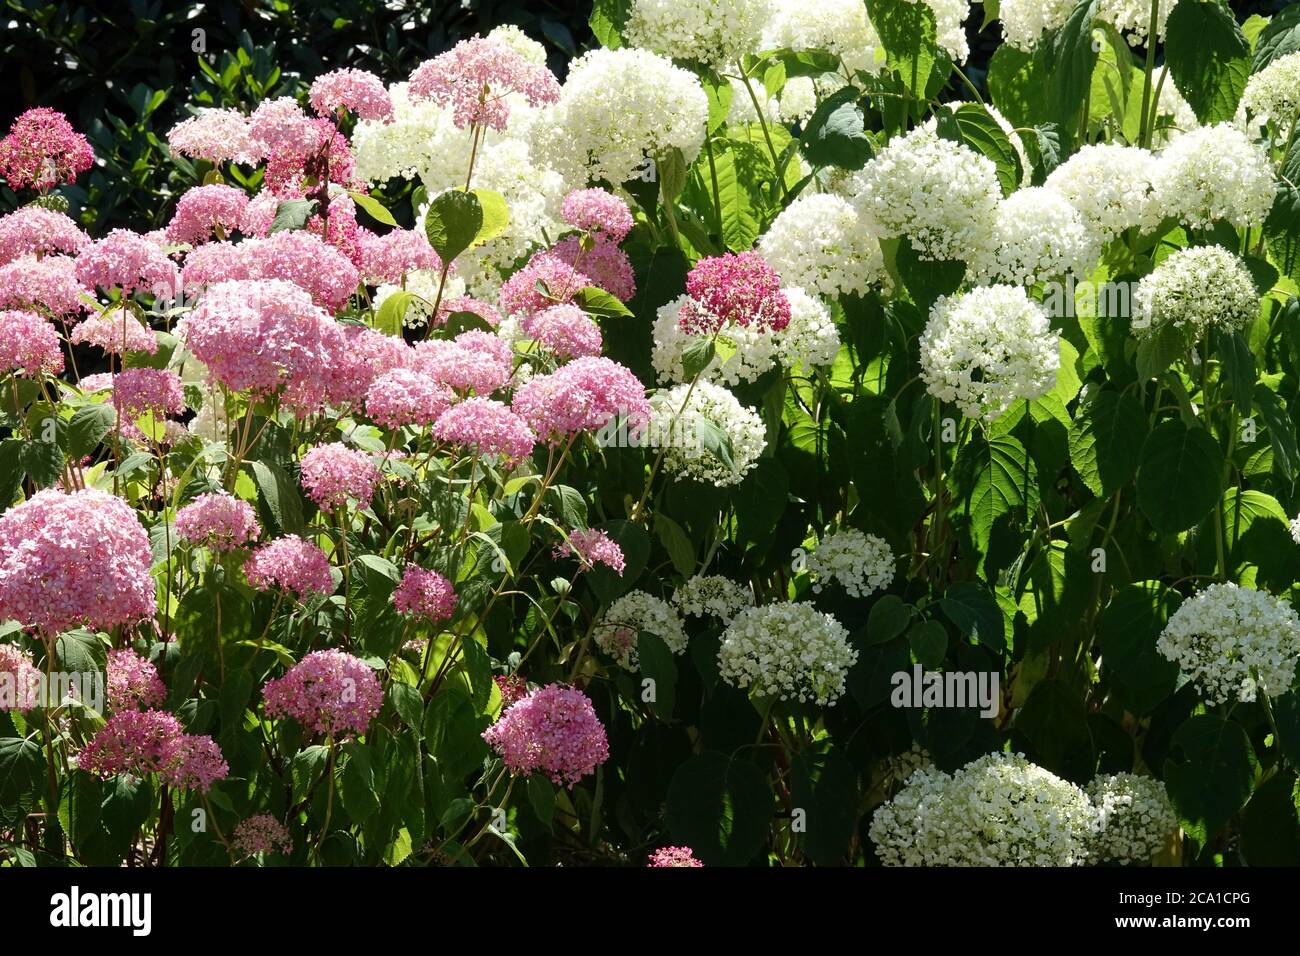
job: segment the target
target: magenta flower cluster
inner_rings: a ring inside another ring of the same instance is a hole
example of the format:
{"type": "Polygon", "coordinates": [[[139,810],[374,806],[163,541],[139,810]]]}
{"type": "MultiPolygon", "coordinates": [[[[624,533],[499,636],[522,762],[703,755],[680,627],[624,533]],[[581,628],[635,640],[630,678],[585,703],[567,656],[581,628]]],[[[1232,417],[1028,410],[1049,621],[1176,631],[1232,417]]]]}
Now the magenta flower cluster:
{"type": "Polygon", "coordinates": [[[311,499],[324,510],[342,507],[352,501],[359,502],[363,508],[369,505],[380,476],[379,470],[367,453],[352,449],[338,442],[315,446],[303,456],[300,463],[302,484],[311,499]]]}
{"type": "Polygon", "coordinates": [[[526,776],[540,770],[556,784],[572,786],[591,773],[608,758],[608,743],[605,730],[587,696],[575,688],[552,684],[533,691],[503,712],[500,718],[482,734],[483,739],[496,750],[513,774],[526,776]]]}
{"type": "Polygon", "coordinates": [[[743,252],[701,259],[688,274],[686,288],[691,301],[682,310],[679,322],[683,330],[696,334],[712,334],[729,324],[764,332],[782,331],[790,323],[791,307],[776,272],[758,252],[743,252]]]}
{"type": "Polygon", "coordinates": [[[589,570],[597,564],[603,564],[621,576],[625,569],[625,556],[622,548],[603,531],[595,529],[579,529],[569,533],[567,541],[560,544],[555,550],[556,557],[577,557],[581,571],[589,570]]]}
{"type": "Polygon", "coordinates": [[[268,682],[263,689],[266,712],[271,717],[292,718],[308,730],[337,737],[351,733],[364,733],[369,723],[379,712],[383,699],[382,687],[373,670],[361,660],[336,648],[311,652],[280,678],[268,682]]]}
{"type": "Polygon", "coordinates": [[[162,704],[166,697],[166,688],[159,676],[156,666],[130,648],[109,650],[107,658],[106,685],[108,706],[114,712],[152,708],[162,704]]]}
{"type": "Polygon", "coordinates": [[[437,571],[411,566],[403,572],[401,579],[391,598],[397,612],[432,623],[444,621],[452,617],[457,603],[457,595],[451,582],[437,571]]]}
{"type": "Polygon", "coordinates": [[[205,546],[216,552],[225,552],[237,549],[258,538],[261,530],[252,506],[222,490],[221,492],[202,494],[178,511],[175,520],[175,530],[180,539],[194,545],[205,546]]]}
{"type": "Polygon", "coordinates": [[[15,119],[7,135],[0,140],[0,173],[14,190],[33,186],[43,192],[61,183],[73,181],[78,174],[90,168],[95,158],[88,140],[74,129],[63,114],[45,107],[38,107],[25,112],[15,119]]]}
{"type": "Polygon", "coordinates": [[[167,784],[180,790],[196,790],[206,793],[214,782],[227,778],[229,768],[215,742],[210,737],[185,734],[178,719],[171,714],[155,710],[140,711],[127,709],[113,715],[80,753],[79,768],[105,778],[125,773],[141,776],[156,774],[167,784]]]}
{"type": "Polygon", "coordinates": [[[509,96],[516,93],[534,108],[558,101],[560,90],[556,77],[544,66],[531,63],[521,54],[499,40],[476,37],[459,43],[449,51],[421,64],[411,75],[409,87],[413,98],[431,100],[441,106],[451,106],[454,124],[459,127],[484,126],[500,131],[506,128],[510,112],[509,96]]]}

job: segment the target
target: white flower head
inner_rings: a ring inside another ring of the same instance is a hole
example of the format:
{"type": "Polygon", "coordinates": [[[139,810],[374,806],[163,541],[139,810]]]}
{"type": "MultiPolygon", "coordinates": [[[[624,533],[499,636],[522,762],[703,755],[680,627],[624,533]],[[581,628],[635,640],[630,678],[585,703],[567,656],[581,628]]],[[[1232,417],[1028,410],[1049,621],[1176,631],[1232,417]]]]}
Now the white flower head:
{"type": "Polygon", "coordinates": [[[742,610],[724,631],[718,657],[720,676],[729,684],[765,696],[815,702],[821,705],[833,704],[844,693],[847,672],[857,660],[858,652],[849,643],[847,630],[831,615],[820,612],[809,603],[779,603],[742,610]]]}

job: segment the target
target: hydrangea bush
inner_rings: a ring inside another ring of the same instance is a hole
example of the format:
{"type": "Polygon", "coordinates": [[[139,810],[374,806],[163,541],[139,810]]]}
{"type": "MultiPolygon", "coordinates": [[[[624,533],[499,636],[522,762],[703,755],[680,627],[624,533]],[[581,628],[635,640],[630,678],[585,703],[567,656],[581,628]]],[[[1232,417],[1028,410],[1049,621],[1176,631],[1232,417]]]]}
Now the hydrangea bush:
{"type": "Polygon", "coordinates": [[[401,77],[342,68],[319,76],[302,98],[270,97],[242,111],[199,104],[166,137],[186,189],[162,229],[89,235],[63,195],[96,160],[88,140],[56,111],[30,110],[0,140],[0,176],[22,203],[0,225],[0,865],[995,865],[1296,864],[1300,536],[1300,148],[1300,6],[1240,23],[1222,2],[879,0],[596,0],[590,23],[600,42],[558,79],[539,44],[513,26],[461,42],[401,77]],[[983,29],[1003,36],[986,77],[966,74],[970,39],[983,29]]]}

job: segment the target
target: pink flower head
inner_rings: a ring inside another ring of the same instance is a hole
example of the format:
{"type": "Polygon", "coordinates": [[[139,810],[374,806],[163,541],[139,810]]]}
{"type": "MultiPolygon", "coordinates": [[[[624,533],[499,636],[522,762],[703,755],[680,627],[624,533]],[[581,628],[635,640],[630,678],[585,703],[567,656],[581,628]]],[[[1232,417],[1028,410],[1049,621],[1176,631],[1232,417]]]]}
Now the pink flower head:
{"type": "Polygon", "coordinates": [[[364,70],[345,68],[326,73],[318,77],[311,85],[309,99],[312,108],[322,115],[328,115],[338,110],[346,110],[355,113],[360,120],[390,121],[393,114],[393,102],[383,83],[377,76],[364,70]]]}
{"type": "Polygon", "coordinates": [[[53,375],[63,371],[64,362],[61,342],[57,330],[46,320],[36,313],[25,311],[0,310],[0,374],[19,373],[33,378],[43,373],[53,375]]]}
{"type": "Polygon", "coordinates": [[[245,856],[277,852],[288,854],[292,852],[293,846],[288,830],[270,814],[257,814],[240,822],[234,829],[233,840],[235,847],[245,856]]]}
{"type": "Polygon", "coordinates": [[[552,373],[535,377],[518,388],[511,406],[543,440],[553,441],[579,432],[599,429],[618,416],[622,416],[631,428],[643,426],[649,423],[650,409],[643,385],[629,369],[605,357],[585,357],[574,360],[552,373]]]}
{"type": "Polygon", "coordinates": [[[171,242],[199,245],[213,239],[214,233],[218,239],[239,229],[249,205],[248,197],[242,190],[226,185],[212,184],[195,187],[182,194],[173,217],[166,230],[166,236],[171,242]]]}
{"type": "Polygon", "coordinates": [[[451,582],[438,572],[409,565],[403,573],[399,584],[391,597],[397,612],[434,623],[444,621],[452,617],[457,603],[457,596],[451,582]]]}
{"type": "Polygon", "coordinates": [[[574,688],[552,684],[533,691],[502,713],[501,717],[481,735],[496,750],[513,774],[528,776],[539,769],[556,784],[566,784],[571,789],[582,777],[595,772],[596,767],[608,758],[608,744],[605,730],[586,695],[574,688]]]}
{"type": "Polygon", "coordinates": [[[318,133],[312,118],[307,115],[292,97],[285,96],[262,101],[247,119],[250,136],[264,157],[278,149],[305,148],[316,140],[318,133]]]}
{"type": "Polygon", "coordinates": [[[580,268],[582,273],[588,277],[590,284],[608,292],[625,303],[636,294],[636,287],[634,271],[628,255],[612,241],[599,240],[588,250],[582,250],[579,238],[572,236],[559,242],[553,247],[550,253],[575,268],[580,268]]]}
{"type": "Polygon", "coordinates": [[[506,675],[497,675],[493,677],[501,695],[501,707],[503,711],[528,695],[527,681],[518,673],[506,675]]]}
{"type": "Polygon", "coordinates": [[[193,248],[186,254],[182,275],[182,287],[192,294],[199,292],[205,287],[224,281],[243,280],[250,278],[244,247],[253,244],[249,241],[237,245],[227,242],[212,242],[193,248]]]}
{"type": "Polygon", "coordinates": [[[460,296],[444,300],[440,305],[438,317],[434,325],[439,326],[445,325],[452,315],[462,312],[473,314],[481,319],[494,328],[501,324],[502,318],[500,311],[489,303],[467,296],[460,296]]]}
{"type": "Polygon", "coordinates": [[[428,375],[408,369],[398,368],[377,377],[371,385],[366,397],[366,414],[378,424],[390,428],[396,428],[406,425],[430,425],[447,409],[456,396],[448,386],[440,384],[428,375]]]}
{"type": "Polygon", "coordinates": [[[519,94],[534,108],[557,102],[560,91],[559,82],[545,66],[534,64],[508,45],[493,38],[475,38],[460,42],[450,50],[420,65],[411,75],[409,88],[412,99],[431,99],[439,105],[452,108],[453,121],[457,127],[484,126],[500,131],[506,128],[510,110],[508,95],[519,94]]]}
{"type": "Polygon", "coordinates": [[[76,132],[63,114],[48,108],[38,107],[21,114],[13,123],[7,136],[0,140],[0,173],[14,190],[32,186],[44,192],[62,182],[70,182],[93,164],[94,155],[89,143],[84,136],[76,132]]]}
{"type": "Polygon", "coordinates": [[[180,723],[175,716],[161,711],[125,709],[113,715],[80,753],[79,768],[105,778],[125,773],[140,776],[156,773],[168,785],[181,790],[199,790],[206,793],[213,782],[226,778],[229,768],[211,737],[184,734],[180,723]]]}
{"type": "Polygon", "coordinates": [[[558,356],[568,358],[599,355],[602,347],[602,336],[599,328],[589,316],[576,306],[569,304],[559,304],[542,310],[522,319],[521,328],[524,334],[558,356]]]}
{"type": "Polygon", "coordinates": [[[326,388],[329,400],[336,403],[368,401],[371,388],[377,378],[389,372],[408,368],[414,352],[400,337],[388,335],[366,327],[355,325],[341,325],[342,344],[335,354],[326,388]]]}
{"type": "Polygon", "coordinates": [[[0,308],[27,308],[38,307],[52,314],[65,316],[86,312],[91,306],[87,299],[91,291],[77,278],[75,260],[65,256],[47,256],[40,259],[25,255],[0,267],[0,308]]]}
{"type": "Polygon", "coordinates": [[[652,868],[671,867],[699,868],[704,864],[696,858],[689,847],[665,847],[656,851],[651,856],[647,866],[652,868]]]}
{"type": "Polygon", "coordinates": [[[590,277],[574,269],[571,264],[553,252],[543,251],[534,255],[524,267],[504,282],[498,295],[503,313],[510,315],[529,315],[553,304],[570,302],[579,290],[594,285],[590,277]],[[546,292],[539,291],[539,282],[546,292]]]}
{"type": "Polygon", "coordinates": [[[342,337],[335,322],[313,302],[309,293],[296,285],[276,278],[263,281],[241,280],[218,283],[207,289],[197,307],[178,324],[178,333],[192,353],[207,366],[212,377],[231,391],[248,391],[269,396],[285,385],[314,389],[323,395],[329,358],[341,345],[342,337]]]}
{"type": "Polygon", "coordinates": [[[216,552],[232,551],[258,538],[261,530],[251,505],[223,491],[201,495],[176,513],[175,530],[180,539],[195,545],[203,545],[216,552]]]}
{"type": "Polygon", "coordinates": [[[132,508],[120,498],[91,488],[67,494],[48,488],[0,515],[0,618],[15,620],[51,636],[83,624],[102,630],[143,621],[155,613],[155,583],[150,573],[152,557],[148,536],[132,508]]]}
{"type": "Polygon", "coordinates": [[[139,710],[159,705],[166,699],[166,689],[158,674],[155,665],[130,649],[115,649],[108,652],[106,677],[107,699],[110,709],[115,712],[125,710],[139,710]]]}
{"type": "Polygon", "coordinates": [[[186,407],[181,379],[173,370],[142,368],[125,369],[114,377],[112,393],[113,404],[124,417],[133,418],[147,413],[159,418],[182,413],[186,407]]]}
{"type": "Polygon", "coordinates": [[[781,331],[789,324],[791,313],[789,301],[780,286],[780,281],[774,269],[755,251],[701,259],[687,276],[687,291],[692,301],[682,310],[679,322],[683,330],[696,334],[711,334],[727,324],[764,331],[781,331]]]}
{"type": "Polygon", "coordinates": [[[329,119],[309,119],[305,125],[270,148],[264,179],[267,188],[283,197],[301,197],[309,186],[329,182],[352,188],[362,185],[355,175],[355,159],[346,138],[329,119]]]}
{"type": "Polygon", "coordinates": [[[366,282],[373,285],[384,283],[399,283],[405,274],[417,270],[440,271],[441,263],[425,235],[416,230],[396,229],[382,236],[371,233],[363,234],[360,240],[361,273],[366,282]]]}
{"type": "Polygon", "coordinates": [[[565,222],[585,232],[596,233],[614,243],[620,243],[633,228],[633,218],[629,207],[622,199],[603,189],[591,188],[571,191],[563,201],[561,214],[565,222]]]}
{"type": "Polygon", "coordinates": [[[158,348],[157,339],[154,332],[141,323],[129,310],[114,306],[106,311],[93,315],[75,327],[70,336],[70,341],[75,344],[87,344],[97,346],[111,354],[121,354],[132,352],[156,353],[158,348]]]}
{"type": "Polygon", "coordinates": [[[229,161],[246,165],[255,165],[263,158],[264,148],[253,140],[248,119],[236,110],[204,108],[196,115],[180,122],[168,134],[168,145],[174,153],[194,159],[205,159],[216,165],[229,161]]]}
{"type": "Polygon", "coordinates": [[[254,552],[244,564],[244,572],[250,584],[257,590],[267,591],[277,587],[294,594],[300,601],[314,594],[327,595],[333,592],[335,587],[328,557],[320,547],[295,535],[287,535],[271,541],[254,552]]]}
{"type": "Polygon", "coordinates": [[[480,396],[490,395],[509,381],[512,373],[513,356],[510,344],[498,336],[477,330],[460,333],[454,341],[440,340],[428,340],[421,342],[415,347],[412,363],[413,368],[427,375],[435,381],[461,392],[473,391],[480,396]]]}
{"type": "Polygon", "coordinates": [[[625,558],[621,547],[603,531],[595,529],[579,529],[569,533],[567,541],[556,547],[555,552],[556,557],[574,556],[578,559],[580,569],[584,571],[589,570],[597,564],[603,564],[622,576],[625,568],[625,558]]]}
{"type": "Polygon", "coordinates": [[[327,215],[316,214],[309,218],[305,226],[305,231],[319,237],[328,245],[341,253],[359,270],[361,262],[360,240],[368,231],[361,228],[356,220],[357,208],[350,195],[332,196],[327,208],[327,215]]]}
{"type": "Polygon", "coordinates": [[[206,794],[214,782],[228,777],[229,768],[217,744],[209,735],[183,735],[176,743],[168,760],[161,773],[162,778],[168,785],[179,790],[198,790],[206,794]]]}
{"type": "Polygon", "coordinates": [[[434,437],[443,442],[474,449],[480,454],[500,456],[510,462],[518,461],[528,456],[536,443],[536,437],[525,421],[504,404],[488,398],[474,397],[452,406],[437,419],[432,429],[434,437]]]}
{"type": "Polygon", "coordinates": [[[369,723],[379,712],[383,698],[382,688],[373,670],[358,658],[336,649],[311,652],[280,678],[268,682],[263,690],[267,716],[280,718],[291,717],[311,732],[333,734],[364,733],[369,723]]]}
{"type": "Polygon", "coordinates": [[[322,508],[329,509],[345,506],[351,500],[359,501],[363,507],[368,506],[373,496],[375,486],[381,475],[368,454],[350,448],[338,442],[315,446],[301,458],[301,481],[310,498],[322,508]]]}
{"type": "Polygon", "coordinates": [[[249,279],[279,279],[291,282],[310,293],[317,304],[326,309],[337,310],[345,306],[359,284],[359,271],[345,254],[323,241],[321,237],[305,230],[276,232],[265,239],[252,239],[238,245],[249,279]]]}
{"type": "Polygon", "coordinates": [[[253,197],[245,208],[238,227],[239,231],[245,236],[254,237],[266,237],[269,233],[282,198],[267,190],[263,190],[253,197]]]}
{"type": "Polygon", "coordinates": [[[0,644],[0,712],[32,710],[41,705],[40,683],[41,673],[34,665],[29,654],[12,645],[0,644]]]}
{"type": "Polygon", "coordinates": [[[165,298],[174,298],[179,278],[177,267],[158,245],[143,236],[125,229],[114,229],[104,238],[85,249],[76,260],[77,277],[86,285],[110,289],[116,288],[127,294],[140,290],[165,298]]]}
{"type": "Polygon", "coordinates": [[[5,264],[27,255],[42,257],[57,252],[77,254],[90,243],[89,237],[66,214],[35,205],[29,205],[0,217],[0,264],[5,264]]]}

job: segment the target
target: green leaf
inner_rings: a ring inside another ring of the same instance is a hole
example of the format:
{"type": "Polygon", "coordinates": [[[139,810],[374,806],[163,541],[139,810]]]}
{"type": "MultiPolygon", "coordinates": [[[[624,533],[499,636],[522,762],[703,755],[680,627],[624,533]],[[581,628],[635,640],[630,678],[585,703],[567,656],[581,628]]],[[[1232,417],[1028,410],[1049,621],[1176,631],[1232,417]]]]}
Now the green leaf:
{"type": "Polygon", "coordinates": [[[654,517],[654,529],[675,570],[684,577],[690,577],[694,571],[696,563],[695,547],[681,525],[666,515],[656,513],[654,517]]]}
{"type": "Polygon", "coordinates": [[[1245,338],[1238,330],[1230,333],[1221,332],[1215,336],[1218,356],[1222,365],[1222,369],[1230,387],[1232,397],[1241,415],[1250,416],[1253,403],[1253,394],[1257,378],[1255,359],[1245,338]]]}
{"type": "Polygon", "coordinates": [[[938,669],[942,664],[947,654],[948,640],[947,630],[939,621],[933,620],[916,623],[907,634],[912,654],[921,665],[928,670],[938,669]]]}
{"type": "Polygon", "coordinates": [[[912,618],[912,608],[896,595],[885,594],[876,601],[869,612],[866,630],[867,644],[880,644],[892,640],[906,630],[912,618]]]}
{"type": "Polygon", "coordinates": [[[414,293],[403,290],[397,290],[388,295],[378,309],[375,318],[375,329],[391,336],[400,337],[402,333],[403,320],[411,304],[417,297],[414,293]]]}
{"type": "Polygon", "coordinates": [[[842,863],[848,854],[857,818],[858,788],[856,774],[852,765],[835,751],[817,756],[806,752],[795,756],[791,762],[791,795],[794,808],[804,811],[805,828],[799,838],[808,856],[819,866],[832,866],[842,863]]]}
{"type": "Polygon", "coordinates": [[[410,685],[399,681],[392,681],[388,687],[388,694],[398,715],[419,739],[423,734],[424,714],[424,701],[419,691],[410,685]]]}
{"type": "Polygon", "coordinates": [[[24,441],[19,451],[19,458],[23,471],[38,489],[47,488],[57,483],[62,476],[65,461],[63,451],[57,441],[46,442],[36,438],[24,441]]]}
{"type": "Polygon", "coordinates": [[[736,516],[738,542],[759,545],[767,541],[789,505],[790,478],[785,468],[775,459],[765,458],[760,460],[731,493],[736,516]]]}
{"type": "Polygon", "coordinates": [[[930,76],[941,56],[936,39],[937,35],[934,14],[926,4],[909,2],[909,0],[866,0],[870,22],[875,27],[888,56],[888,65],[897,72],[908,89],[918,98],[925,99],[930,76]]]}
{"type": "Polygon", "coordinates": [[[269,230],[271,234],[281,231],[299,230],[303,229],[316,208],[316,200],[298,199],[283,201],[277,205],[276,212],[269,230]]]}
{"type": "Polygon", "coordinates": [[[1045,679],[1036,684],[1023,705],[1016,714],[1014,728],[1029,743],[1033,762],[1067,779],[1085,783],[1092,776],[1094,756],[1091,735],[1088,728],[1084,703],[1080,697],[1058,679],[1045,679]]]}
{"type": "Polygon", "coordinates": [[[493,240],[504,234],[510,223],[510,215],[508,205],[504,197],[499,192],[475,187],[472,192],[479,202],[482,218],[482,223],[472,242],[471,247],[477,247],[493,240]]]}
{"type": "Polygon", "coordinates": [[[311,745],[298,752],[291,760],[290,769],[292,785],[292,797],[295,802],[303,801],[323,775],[329,750],[323,745],[311,745]]]}
{"type": "Polygon", "coordinates": [[[379,223],[396,228],[398,224],[386,207],[372,196],[351,189],[348,194],[358,206],[379,223]]]}
{"type": "Polygon", "coordinates": [[[104,643],[96,633],[83,629],[77,629],[60,634],[55,643],[55,656],[62,670],[70,674],[87,675],[96,675],[104,673],[107,665],[107,649],[104,643]]]}
{"type": "Polygon", "coordinates": [[[675,703],[677,676],[677,665],[673,654],[664,641],[654,633],[642,632],[637,637],[637,647],[641,675],[654,681],[654,699],[648,705],[659,720],[671,720],[675,703]]]}
{"type": "Polygon", "coordinates": [[[1139,380],[1148,381],[1161,375],[1187,352],[1190,345],[1187,332],[1183,329],[1167,323],[1163,323],[1137,339],[1136,354],[1136,364],[1139,380]]]}
{"type": "Polygon", "coordinates": [[[1206,124],[1233,120],[1251,71],[1251,48],[1231,13],[1217,2],[1184,2],[1176,5],[1169,14],[1164,48],[1167,65],[1176,87],[1192,108],[1200,122],[1206,124]]]}
{"type": "Polygon", "coordinates": [[[261,461],[252,461],[246,463],[258,488],[261,498],[274,521],[276,528],[282,533],[300,534],[306,529],[300,497],[297,489],[289,477],[279,465],[261,461]]]}
{"type": "Polygon", "coordinates": [[[1246,862],[1252,867],[1292,867],[1300,865],[1300,817],[1293,794],[1296,784],[1295,774],[1286,772],[1265,781],[1253,794],[1241,817],[1241,850],[1246,862]]]}
{"type": "Polygon", "coordinates": [[[1274,469],[1290,484],[1300,472],[1300,448],[1297,444],[1295,424],[1280,396],[1260,382],[1254,389],[1254,403],[1267,428],[1273,451],[1274,469]]]}
{"type": "Polygon", "coordinates": [[[1156,580],[1126,585],[1116,591],[1098,617],[1096,626],[1097,638],[1102,650],[1102,676],[1119,686],[1126,709],[1139,716],[1149,713],[1175,692],[1179,675],[1178,664],[1164,657],[1157,649],[1157,642],[1170,616],[1177,609],[1179,594],[1156,580]]]}
{"type": "Polygon", "coordinates": [[[1097,16],[1098,0],[1087,0],[1078,4],[1065,23],[1052,33],[1047,55],[1049,66],[1049,94],[1056,107],[1055,118],[1068,120],[1078,116],[1088,92],[1099,52],[1093,45],[1093,27],[1097,16]]]}
{"type": "Polygon", "coordinates": [[[9,828],[16,826],[38,801],[40,791],[46,775],[46,761],[40,745],[29,739],[17,737],[0,738],[0,823],[9,828]]]}
{"type": "Polygon", "coordinates": [[[666,820],[674,841],[690,847],[702,862],[710,866],[740,866],[749,862],[768,841],[774,809],[773,796],[764,774],[753,764],[743,759],[715,751],[705,751],[682,764],[675,772],[667,796],[666,820]]]}
{"type": "Polygon", "coordinates": [[[618,299],[610,293],[597,287],[585,287],[577,292],[574,297],[575,303],[586,312],[593,315],[603,317],[618,317],[623,316],[630,317],[634,314],[618,299]]]}
{"type": "Polygon", "coordinates": [[[1174,533],[1186,530],[1203,518],[1218,502],[1224,461],[1219,445],[1208,431],[1199,427],[1190,428],[1179,419],[1164,421],[1150,432],[1142,446],[1137,482],[1138,506],[1158,531],[1174,533]]]}
{"type": "Polygon", "coordinates": [[[959,582],[949,586],[939,604],[940,608],[958,629],[996,652],[1004,651],[1006,646],[1004,617],[996,599],[984,585],[974,582],[959,582]]]}
{"type": "Polygon", "coordinates": [[[1069,431],[1069,451],[1071,463],[1087,487],[1098,497],[1107,497],[1129,483],[1138,467],[1140,450],[1147,431],[1147,419],[1140,404],[1126,392],[1101,391],[1085,404],[1081,404],[1069,431]]]}
{"type": "Polygon", "coordinates": [[[716,458],[728,469],[735,472],[737,468],[734,457],[734,450],[729,433],[711,419],[700,417],[696,424],[696,433],[703,449],[716,458]]]}
{"type": "Polygon", "coordinates": [[[83,406],[74,413],[68,425],[67,434],[67,454],[74,462],[92,454],[116,422],[116,413],[112,405],[106,403],[83,406]]]}
{"type": "Polygon", "coordinates": [[[1000,519],[1018,512],[1032,513],[1038,506],[1038,479],[1036,466],[1024,447],[1017,439],[1009,436],[998,436],[987,441],[976,439],[961,449],[949,482],[953,495],[951,515],[956,519],[963,519],[969,522],[972,541],[981,554],[987,550],[994,523],[1000,519]]]}
{"type": "Polygon", "coordinates": [[[1300,50],[1300,7],[1290,3],[1270,19],[1256,40],[1251,69],[1251,74],[1260,72],[1277,59],[1300,50]]]}
{"type": "Polygon", "coordinates": [[[1065,541],[1053,541],[1036,555],[1024,577],[1019,606],[1028,623],[1031,648],[1044,648],[1068,636],[1084,617],[1091,601],[1093,586],[1090,564],[1080,551],[1067,545],[1065,541]]]}
{"type": "Polygon", "coordinates": [[[696,337],[683,352],[682,359],[684,378],[688,382],[693,380],[703,372],[713,361],[717,353],[713,337],[696,337]]]}
{"type": "Polygon", "coordinates": [[[757,146],[729,141],[724,147],[714,149],[719,211],[722,225],[722,239],[727,248],[735,252],[751,250],[760,233],[760,222],[763,203],[760,171],[764,165],[757,146]]]}
{"type": "Polygon", "coordinates": [[[355,740],[343,744],[343,750],[348,755],[341,777],[340,794],[344,808],[355,823],[363,824],[380,810],[380,798],[376,788],[376,777],[370,752],[367,746],[355,740]]]}
{"type": "Polygon", "coordinates": [[[857,104],[860,93],[854,86],[849,85],[834,93],[820,104],[807,123],[800,140],[800,147],[807,161],[815,167],[832,166],[850,170],[860,170],[873,155],[871,140],[866,136],[863,116],[857,104]]]}
{"type": "Polygon", "coordinates": [[[452,261],[471,246],[484,226],[484,211],[477,196],[457,189],[453,189],[432,198],[425,220],[425,230],[431,244],[444,264],[452,261]]]}
{"type": "Polygon", "coordinates": [[[1164,765],[1164,778],[1170,798],[1186,832],[1203,848],[1246,803],[1253,789],[1256,766],[1256,758],[1249,739],[1241,726],[1217,716],[1205,714],[1192,717],[1180,726],[1170,741],[1169,756],[1164,765]]]}
{"type": "Polygon", "coordinates": [[[543,824],[549,828],[553,822],[557,801],[554,785],[542,774],[534,774],[527,778],[526,788],[529,801],[534,811],[543,824]]]}
{"type": "Polygon", "coordinates": [[[1004,195],[1009,196],[1020,187],[1025,172],[1019,155],[1007,134],[983,105],[971,103],[958,106],[954,113],[964,143],[994,162],[1004,195]]]}
{"type": "Polygon", "coordinates": [[[624,46],[622,32],[625,27],[632,8],[632,0],[594,0],[593,9],[589,19],[589,24],[593,33],[602,46],[609,49],[618,49],[624,46]]]}

